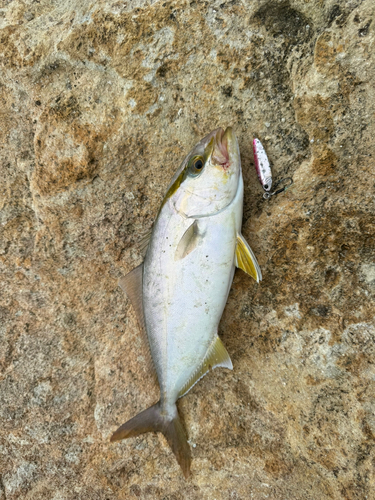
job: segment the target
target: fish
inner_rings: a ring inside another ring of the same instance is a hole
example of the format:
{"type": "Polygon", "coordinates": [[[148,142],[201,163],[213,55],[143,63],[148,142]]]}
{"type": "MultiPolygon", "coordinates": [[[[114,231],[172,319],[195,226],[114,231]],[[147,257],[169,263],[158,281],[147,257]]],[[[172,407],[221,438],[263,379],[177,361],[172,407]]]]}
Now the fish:
{"type": "Polygon", "coordinates": [[[202,139],[185,158],[169,184],[151,232],[139,246],[145,250],[144,262],[119,280],[119,284],[130,300],[147,343],[160,388],[160,400],[119,427],[111,437],[111,442],[136,436],[148,432],[160,432],[164,435],[186,479],[190,475],[191,451],[177,408],[177,400],[189,392],[194,385],[211,370],[218,367],[233,369],[232,362],[224,345],[218,335],[218,327],[228,296],[236,267],[242,269],[259,283],[262,278],[260,267],[252,250],[241,233],[244,189],[238,141],[232,127],[215,129],[202,139]]]}

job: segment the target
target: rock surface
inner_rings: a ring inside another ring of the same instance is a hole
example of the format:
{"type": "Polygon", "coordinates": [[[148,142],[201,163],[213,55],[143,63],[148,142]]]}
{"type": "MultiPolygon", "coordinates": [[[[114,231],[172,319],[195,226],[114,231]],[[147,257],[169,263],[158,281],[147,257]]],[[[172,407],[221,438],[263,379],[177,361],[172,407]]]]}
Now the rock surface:
{"type": "Polygon", "coordinates": [[[1,157],[0,188],[0,499],[86,499],[263,499],[375,499],[375,325],[374,321],[375,275],[374,145],[375,127],[375,8],[373,0],[242,0],[198,2],[2,0],[0,4],[0,153],[1,157]],[[163,436],[152,434],[112,445],[108,439],[117,426],[158,399],[158,390],[148,373],[134,313],[116,281],[142,260],[134,245],[151,226],[167,185],[183,157],[201,137],[217,126],[234,126],[240,143],[245,180],[244,233],[258,257],[265,280],[259,285],[237,270],[219,331],[233,361],[234,371],[217,370],[207,376],[178,404],[192,447],[192,476],[186,482],[163,436]],[[252,136],[260,137],[273,163],[274,179],[292,175],[295,184],[287,192],[264,202],[254,168],[251,147],[252,136]]]}

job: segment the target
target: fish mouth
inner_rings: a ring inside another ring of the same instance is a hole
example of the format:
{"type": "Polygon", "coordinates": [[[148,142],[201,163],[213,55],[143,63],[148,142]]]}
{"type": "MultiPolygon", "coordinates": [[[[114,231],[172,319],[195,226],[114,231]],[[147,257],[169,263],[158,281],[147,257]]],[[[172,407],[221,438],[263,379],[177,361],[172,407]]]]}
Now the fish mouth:
{"type": "Polygon", "coordinates": [[[222,167],[225,171],[228,170],[232,163],[232,157],[234,153],[237,149],[237,140],[232,127],[227,127],[225,131],[221,128],[218,129],[213,137],[213,144],[212,159],[213,163],[217,165],[222,167]]]}

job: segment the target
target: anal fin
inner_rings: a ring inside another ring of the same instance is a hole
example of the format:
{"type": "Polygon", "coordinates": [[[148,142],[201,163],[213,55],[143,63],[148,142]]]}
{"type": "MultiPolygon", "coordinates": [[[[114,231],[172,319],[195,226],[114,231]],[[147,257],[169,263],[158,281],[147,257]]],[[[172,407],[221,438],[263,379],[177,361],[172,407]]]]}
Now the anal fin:
{"type": "Polygon", "coordinates": [[[227,350],[218,336],[217,335],[211,344],[208,349],[202,363],[186,383],[180,391],[179,396],[180,398],[184,395],[208,372],[213,369],[217,367],[225,367],[223,368],[233,369],[233,366],[227,350]]]}
{"type": "Polygon", "coordinates": [[[252,250],[241,234],[237,234],[237,240],[235,265],[251,276],[259,283],[262,279],[262,275],[260,267],[254,254],[252,250]]]}

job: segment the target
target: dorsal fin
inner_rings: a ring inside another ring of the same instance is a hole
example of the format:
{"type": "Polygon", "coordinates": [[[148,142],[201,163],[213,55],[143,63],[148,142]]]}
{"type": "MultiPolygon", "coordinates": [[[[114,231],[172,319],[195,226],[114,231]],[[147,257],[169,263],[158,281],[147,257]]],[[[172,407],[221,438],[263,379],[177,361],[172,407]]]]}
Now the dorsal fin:
{"type": "Polygon", "coordinates": [[[142,291],[143,277],[143,263],[142,263],[131,271],[125,276],[119,279],[119,285],[128,297],[135,312],[147,352],[146,357],[147,367],[157,381],[157,377],[151,354],[147,334],[143,309],[142,291]]]}
{"type": "Polygon", "coordinates": [[[241,234],[237,234],[237,240],[235,265],[254,278],[258,283],[262,280],[262,276],[261,272],[260,267],[254,254],[252,250],[241,234]]]}
{"type": "Polygon", "coordinates": [[[179,394],[179,398],[183,396],[209,371],[217,367],[222,367],[230,369],[233,369],[233,366],[227,350],[218,336],[217,335],[209,347],[202,363],[186,383],[181,390],[179,394]]]}

